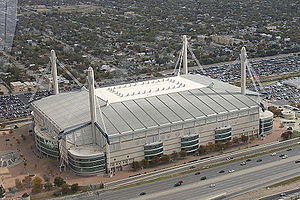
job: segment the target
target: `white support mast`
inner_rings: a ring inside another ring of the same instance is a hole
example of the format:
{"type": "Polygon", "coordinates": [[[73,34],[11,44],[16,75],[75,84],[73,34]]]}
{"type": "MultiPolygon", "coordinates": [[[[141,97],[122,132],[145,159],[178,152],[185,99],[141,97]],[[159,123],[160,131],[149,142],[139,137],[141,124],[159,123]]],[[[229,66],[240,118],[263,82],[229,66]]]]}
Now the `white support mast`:
{"type": "Polygon", "coordinates": [[[96,100],[95,95],[94,78],[94,72],[92,67],[89,67],[87,71],[88,75],[88,79],[89,89],[89,93],[90,107],[91,121],[92,125],[91,123],[92,135],[93,141],[96,145],[96,129],[95,124],[97,120],[96,111],[96,100]]]}
{"type": "Polygon", "coordinates": [[[186,35],[183,35],[183,72],[184,74],[188,74],[188,70],[187,57],[187,48],[188,46],[187,39],[186,35]]]}
{"type": "Polygon", "coordinates": [[[57,76],[57,63],[56,65],[57,58],[54,50],[51,50],[51,58],[50,56],[51,66],[53,86],[54,95],[60,94],[59,93],[58,83],[57,76]]]}
{"type": "Polygon", "coordinates": [[[241,93],[244,94],[246,93],[246,64],[247,56],[245,47],[242,47],[240,56],[241,64],[241,82],[240,80],[241,84],[241,93]]]}

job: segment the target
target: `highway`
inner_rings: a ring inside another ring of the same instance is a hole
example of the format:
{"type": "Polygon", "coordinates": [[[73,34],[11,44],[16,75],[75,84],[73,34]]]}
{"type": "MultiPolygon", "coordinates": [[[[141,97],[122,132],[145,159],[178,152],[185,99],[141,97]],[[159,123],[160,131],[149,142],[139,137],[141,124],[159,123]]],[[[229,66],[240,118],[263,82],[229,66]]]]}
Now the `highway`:
{"type": "Polygon", "coordinates": [[[300,175],[300,163],[295,163],[295,160],[300,160],[300,146],[298,146],[289,151],[285,150],[277,152],[277,155],[271,156],[270,154],[251,159],[246,165],[242,166],[240,165],[241,161],[227,164],[222,166],[201,170],[201,175],[190,174],[151,183],[136,186],[120,190],[110,191],[101,194],[100,197],[91,195],[88,199],[101,199],[105,200],[126,199],[173,199],[209,199],[212,197],[225,192],[227,193],[225,199],[229,199],[242,193],[266,186],[270,185],[281,180],[300,175]],[[174,184],[180,180],[184,181],[183,185],[175,188],[174,184]],[[279,157],[280,154],[287,154],[289,158],[283,159],[279,157]],[[200,180],[202,176],[207,176],[207,180],[200,180]],[[147,195],[140,196],[140,192],[145,192],[147,195]],[[210,188],[210,184],[216,184],[216,187],[210,188]],[[236,170],[232,173],[229,173],[228,170],[236,170]],[[262,159],[262,162],[257,162],[258,159],[262,159]],[[226,171],[223,173],[218,173],[222,170],[226,171]]]}

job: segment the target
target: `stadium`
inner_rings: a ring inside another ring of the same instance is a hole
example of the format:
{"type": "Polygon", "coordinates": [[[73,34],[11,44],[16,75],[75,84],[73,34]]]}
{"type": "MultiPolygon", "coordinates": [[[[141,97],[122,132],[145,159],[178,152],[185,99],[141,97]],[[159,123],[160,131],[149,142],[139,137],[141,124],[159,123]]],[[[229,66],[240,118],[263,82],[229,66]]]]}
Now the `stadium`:
{"type": "Polygon", "coordinates": [[[245,71],[246,52],[242,50],[241,56],[242,84],[241,88],[205,76],[188,74],[187,63],[187,58],[183,55],[183,68],[185,73],[170,77],[94,89],[94,76],[92,67],[87,70],[89,84],[89,88],[74,92],[64,93],[59,93],[56,77],[55,55],[52,51],[52,66],[54,95],[42,99],[32,103],[35,130],[36,148],[45,156],[57,158],[60,162],[60,167],[64,169],[69,168],[76,174],[85,176],[108,173],[128,169],[133,161],[150,160],[155,156],[159,156],[183,150],[191,154],[198,150],[199,145],[204,145],[210,142],[224,142],[243,135],[252,136],[266,135],[272,131],[273,115],[262,111],[256,93],[246,90],[246,75],[245,71]]]}

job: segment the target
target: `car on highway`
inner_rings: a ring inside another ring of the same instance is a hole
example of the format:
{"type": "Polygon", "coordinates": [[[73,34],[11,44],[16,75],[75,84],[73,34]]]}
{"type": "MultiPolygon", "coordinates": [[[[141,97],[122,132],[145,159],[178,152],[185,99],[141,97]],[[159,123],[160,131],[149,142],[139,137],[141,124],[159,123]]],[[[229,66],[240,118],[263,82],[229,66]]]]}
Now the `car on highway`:
{"type": "Polygon", "coordinates": [[[222,170],[220,171],[218,172],[220,173],[224,173],[226,171],[222,170]]]}
{"type": "Polygon", "coordinates": [[[250,162],[251,160],[252,159],[247,159],[246,162],[250,162]]]}
{"type": "Polygon", "coordinates": [[[209,188],[210,187],[211,188],[216,186],[216,184],[210,184],[209,188]]]}
{"type": "Polygon", "coordinates": [[[243,162],[239,164],[242,166],[247,164],[245,163],[247,162],[243,162]]]}
{"type": "Polygon", "coordinates": [[[271,156],[275,156],[276,154],[276,152],[275,152],[271,154],[271,156]]]}
{"type": "Polygon", "coordinates": [[[201,180],[206,180],[207,178],[208,177],[204,176],[199,179],[201,180]]]}
{"type": "Polygon", "coordinates": [[[285,154],[282,154],[278,157],[282,157],[286,155],[285,154]]]}
{"type": "Polygon", "coordinates": [[[138,195],[143,196],[141,195],[146,195],[146,192],[142,192],[138,195]]]}
{"type": "Polygon", "coordinates": [[[181,184],[177,182],[177,183],[174,184],[174,188],[175,187],[181,186],[181,184]]]}
{"type": "Polygon", "coordinates": [[[200,175],[202,173],[200,172],[196,172],[195,175],[200,175]]]}
{"type": "Polygon", "coordinates": [[[300,163],[300,160],[296,160],[295,163],[300,163]]]}
{"type": "Polygon", "coordinates": [[[188,169],[193,169],[197,167],[194,166],[192,166],[188,169]]]}
{"type": "Polygon", "coordinates": [[[281,158],[284,159],[289,158],[287,157],[289,156],[285,155],[281,158]]]}
{"type": "Polygon", "coordinates": [[[232,169],[227,172],[232,173],[236,170],[232,169]]]}
{"type": "Polygon", "coordinates": [[[229,157],[225,159],[228,160],[226,161],[231,160],[233,159],[233,157],[229,157]]]}
{"type": "Polygon", "coordinates": [[[262,162],[262,159],[258,159],[257,162],[262,162]]]}
{"type": "Polygon", "coordinates": [[[286,150],[288,151],[292,151],[292,149],[290,148],[288,149],[286,150]]]}

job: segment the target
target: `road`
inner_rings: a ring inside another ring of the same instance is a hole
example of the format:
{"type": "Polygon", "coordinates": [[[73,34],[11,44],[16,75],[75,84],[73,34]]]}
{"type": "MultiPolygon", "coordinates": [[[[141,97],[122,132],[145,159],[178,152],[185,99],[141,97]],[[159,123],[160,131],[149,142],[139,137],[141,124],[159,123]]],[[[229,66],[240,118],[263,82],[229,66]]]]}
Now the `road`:
{"type": "Polygon", "coordinates": [[[97,199],[112,200],[116,199],[120,200],[124,199],[157,199],[159,200],[170,199],[174,200],[179,199],[208,199],[213,196],[226,192],[227,192],[226,199],[229,199],[242,193],[266,186],[285,179],[299,175],[299,171],[300,163],[296,164],[295,160],[300,160],[300,154],[299,156],[300,146],[296,146],[290,151],[285,150],[277,152],[277,156],[266,155],[258,157],[263,160],[261,162],[257,162],[257,158],[253,159],[243,166],[240,165],[240,161],[209,169],[201,170],[201,174],[199,175],[190,174],[155,182],[120,190],[106,192],[100,195],[100,197],[93,196],[89,196],[89,199],[97,199]],[[175,183],[180,180],[185,181],[181,187],[173,187],[175,183]],[[289,156],[287,159],[283,159],[278,156],[281,154],[285,154],[289,156]],[[213,189],[208,186],[213,183],[217,185],[213,189]],[[207,176],[207,180],[201,181],[200,177],[207,176]],[[142,192],[146,192],[147,194],[143,196],[138,196],[142,192]],[[236,170],[232,174],[227,172],[232,169],[236,170]],[[226,173],[219,173],[222,169],[226,173]]]}

